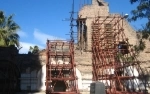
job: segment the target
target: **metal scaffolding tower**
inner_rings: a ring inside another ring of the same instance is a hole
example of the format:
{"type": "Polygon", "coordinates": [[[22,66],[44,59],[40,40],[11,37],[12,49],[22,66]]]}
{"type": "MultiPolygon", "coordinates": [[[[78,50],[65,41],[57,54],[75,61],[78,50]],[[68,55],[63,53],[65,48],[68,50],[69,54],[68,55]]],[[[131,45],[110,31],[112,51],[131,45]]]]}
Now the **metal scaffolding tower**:
{"type": "Polygon", "coordinates": [[[76,69],[76,66],[74,60],[74,50],[73,46],[74,46],[73,42],[69,41],[71,42],[58,41],[54,40],[55,41],[49,41],[48,39],[47,44],[47,56],[46,73],[46,94],[60,93],[71,94],[76,94],[78,92],[77,85],[76,69]]]}
{"type": "Polygon", "coordinates": [[[133,50],[126,37],[124,33],[124,23],[123,25],[124,19],[125,18],[119,15],[114,15],[116,16],[100,16],[96,17],[92,23],[92,55],[93,77],[93,81],[99,81],[104,83],[106,87],[106,93],[109,94],[146,94],[142,91],[146,89],[146,84],[148,85],[144,79],[144,73],[140,66],[140,62],[136,59],[135,51],[133,50]]]}
{"type": "Polygon", "coordinates": [[[72,11],[71,10],[70,24],[71,28],[70,29],[70,41],[58,40],[47,40],[47,54],[46,71],[46,94],[77,94],[78,92],[77,78],[76,73],[76,65],[74,61],[74,38],[73,34],[74,34],[73,28],[74,14],[74,0],[73,0],[72,11]]]}

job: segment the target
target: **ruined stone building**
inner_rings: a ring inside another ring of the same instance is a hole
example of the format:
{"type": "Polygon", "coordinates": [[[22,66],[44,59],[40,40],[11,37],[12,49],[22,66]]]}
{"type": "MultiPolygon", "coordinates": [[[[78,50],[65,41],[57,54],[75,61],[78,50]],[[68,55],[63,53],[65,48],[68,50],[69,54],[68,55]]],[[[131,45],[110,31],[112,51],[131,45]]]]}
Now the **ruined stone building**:
{"type": "MultiPolygon", "coordinates": [[[[125,16],[123,15],[114,13],[110,13],[109,8],[109,4],[103,0],[92,0],[92,4],[90,5],[86,5],[81,8],[78,14],[78,22],[77,20],[78,28],[78,44],[77,49],[79,49],[75,51],[75,59],[77,63],[78,66],[77,67],[81,73],[82,77],[82,90],[88,90],[89,88],[89,83],[91,82],[92,76],[92,70],[91,63],[92,65],[91,47],[92,49],[91,44],[92,40],[91,39],[92,31],[92,27],[91,25],[94,20],[95,17],[101,16],[110,17],[110,20],[114,18],[113,17],[118,15],[125,16]]],[[[125,18],[122,23],[123,25],[125,36],[130,40],[128,40],[130,44],[131,45],[133,46],[138,45],[139,41],[138,43],[139,39],[137,38],[137,34],[136,32],[128,22],[125,18]]],[[[139,60],[141,61],[148,62],[144,64],[142,66],[144,67],[148,64],[150,59],[149,58],[149,51],[150,45],[149,47],[150,42],[147,40],[145,40],[146,46],[146,48],[143,52],[142,51],[138,57],[139,60]]],[[[104,18],[103,20],[105,20],[104,18]]],[[[120,41],[122,41],[121,39],[120,41]]]]}
{"type": "MultiPolygon", "coordinates": [[[[120,14],[109,13],[109,4],[103,0],[92,0],[92,4],[88,5],[85,5],[79,10],[77,22],[78,34],[78,43],[79,44],[75,45],[75,61],[77,65],[76,73],[78,78],[78,86],[80,91],[89,91],[90,87],[90,83],[92,82],[92,65],[91,42],[91,34],[92,30],[91,25],[95,17],[100,16],[108,16],[112,17],[116,15],[120,15],[120,14]]],[[[18,66],[21,74],[19,80],[20,78],[20,89],[22,90],[43,91],[45,90],[45,86],[46,68],[46,64],[45,66],[46,60],[46,54],[44,49],[39,55],[22,54],[18,54],[17,56],[18,58],[16,63],[18,66]]],[[[138,41],[137,35],[135,31],[125,19],[123,22],[124,33],[129,40],[129,43],[134,46],[135,45],[137,44],[139,40],[138,41]]],[[[150,53],[149,48],[150,50],[150,41],[149,43],[146,39],[146,48],[141,54],[140,52],[139,59],[141,61],[145,61],[149,63],[149,59],[150,53]]],[[[145,65],[142,66],[145,67],[145,65]]]]}
{"type": "MultiPolygon", "coordinates": [[[[77,72],[76,72],[78,79],[78,87],[80,91],[89,91],[90,87],[90,83],[92,82],[92,63],[91,44],[91,33],[92,31],[91,24],[95,17],[100,16],[108,16],[112,17],[116,15],[120,15],[120,14],[109,13],[109,4],[103,0],[92,0],[92,4],[88,5],[85,5],[79,10],[77,23],[78,35],[78,43],[79,44],[75,45],[75,61],[77,65],[77,72]]],[[[34,60],[34,62],[37,60],[41,61],[37,64],[36,62],[36,64],[38,67],[40,63],[40,68],[36,69],[34,69],[33,65],[32,67],[28,66],[29,67],[25,69],[23,73],[22,71],[22,83],[27,82],[25,83],[29,83],[25,85],[22,85],[22,89],[25,90],[29,89],[36,90],[45,90],[45,84],[46,68],[45,64],[46,60],[46,54],[44,49],[39,55],[39,57],[34,60]],[[30,80],[31,77],[31,73],[32,75],[32,80],[28,81],[23,79],[23,78],[27,76],[30,80]],[[36,86],[35,84],[36,82],[36,86]]],[[[137,35],[135,31],[126,20],[123,20],[123,24],[124,32],[126,36],[129,40],[129,43],[134,46],[135,45],[137,44],[139,40],[138,41],[137,35]]],[[[147,40],[146,43],[147,48],[143,51],[139,57],[139,60],[148,62],[149,58],[149,53],[148,48],[150,48],[149,43],[147,40]]],[[[18,62],[19,63],[23,61],[18,62]]],[[[22,66],[24,66],[23,64],[22,66]]],[[[20,56],[21,58],[21,55],[20,56]]]]}

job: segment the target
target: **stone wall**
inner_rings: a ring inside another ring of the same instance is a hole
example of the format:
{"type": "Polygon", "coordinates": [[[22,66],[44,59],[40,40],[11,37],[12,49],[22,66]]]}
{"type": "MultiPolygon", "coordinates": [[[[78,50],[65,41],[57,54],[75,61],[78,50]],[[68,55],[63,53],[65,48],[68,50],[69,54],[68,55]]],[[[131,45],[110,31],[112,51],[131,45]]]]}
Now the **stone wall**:
{"type": "MultiPolygon", "coordinates": [[[[92,80],[92,53],[90,52],[91,50],[91,32],[92,32],[91,28],[91,24],[94,19],[92,18],[99,16],[108,16],[121,15],[119,14],[109,13],[109,8],[108,3],[104,2],[104,0],[92,0],[92,5],[86,5],[82,7],[78,14],[81,19],[84,18],[86,18],[87,34],[86,32],[87,41],[86,46],[86,50],[84,52],[77,50],[75,50],[75,60],[77,63],[77,67],[81,72],[83,80],[85,79],[86,81],[88,80],[92,80]],[[104,5],[99,5],[97,1],[101,2],[104,5]]],[[[129,39],[129,43],[134,46],[135,45],[137,45],[139,40],[138,40],[136,31],[135,31],[126,19],[124,19],[123,22],[123,27],[125,36],[129,39]]],[[[146,63],[141,64],[143,68],[148,67],[150,68],[150,64],[148,64],[150,61],[149,57],[150,55],[150,42],[147,40],[145,40],[146,45],[146,49],[142,52],[140,54],[138,58],[138,60],[148,62],[146,63]]],[[[84,85],[84,82],[83,83],[84,85]]]]}
{"type": "Polygon", "coordinates": [[[142,62],[144,63],[141,64],[142,68],[146,68],[149,72],[150,70],[150,41],[148,40],[144,40],[144,41],[146,45],[146,49],[145,47],[144,51],[140,52],[140,53],[137,59],[142,62]]]}
{"type": "Polygon", "coordinates": [[[75,48],[75,63],[77,64],[77,68],[80,72],[82,77],[82,90],[79,90],[83,92],[84,91],[89,91],[90,87],[90,83],[92,82],[92,56],[91,52],[83,52],[79,50],[76,50],[75,48]]]}
{"type": "Polygon", "coordinates": [[[109,14],[109,8],[107,3],[105,2],[103,2],[104,5],[103,6],[99,6],[97,2],[96,1],[98,0],[94,1],[96,0],[93,0],[93,4],[91,5],[85,5],[85,6],[80,9],[82,10],[80,10],[78,15],[80,15],[78,16],[82,18],[86,18],[87,33],[86,34],[87,39],[86,46],[86,50],[91,50],[91,32],[92,32],[91,28],[91,24],[94,19],[94,17],[101,16],[108,16],[109,14]]]}
{"type": "Polygon", "coordinates": [[[44,64],[46,63],[41,61],[46,58],[40,58],[41,56],[40,55],[26,54],[19,54],[17,55],[17,59],[16,63],[21,73],[27,73],[27,71],[40,70],[40,68],[41,68],[43,64],[44,64]]]}

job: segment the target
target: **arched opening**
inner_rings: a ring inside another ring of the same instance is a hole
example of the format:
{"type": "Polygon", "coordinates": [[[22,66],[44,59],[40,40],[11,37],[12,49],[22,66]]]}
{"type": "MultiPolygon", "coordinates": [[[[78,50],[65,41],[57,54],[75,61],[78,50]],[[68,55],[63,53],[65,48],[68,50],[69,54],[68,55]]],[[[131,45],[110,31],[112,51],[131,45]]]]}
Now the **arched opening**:
{"type": "Polygon", "coordinates": [[[67,88],[67,87],[64,81],[55,81],[57,82],[52,82],[52,84],[54,87],[54,92],[65,92],[67,88]]]}
{"type": "MultiPolygon", "coordinates": [[[[37,86],[39,91],[42,90],[40,91],[45,91],[46,89],[45,82],[46,78],[45,80],[46,76],[46,65],[43,65],[41,69],[39,71],[37,76],[38,80],[38,86],[37,86]]],[[[81,73],[76,67],[76,74],[78,78],[78,87],[81,91],[82,87],[82,78],[81,73]]],[[[55,85],[58,89],[60,84],[60,86],[64,86],[66,87],[60,90],[66,90],[67,89],[66,84],[66,83],[61,81],[57,81],[57,83],[55,85]]],[[[54,90],[57,90],[55,87],[54,90]]],[[[53,81],[52,84],[54,83],[53,81]]],[[[67,81],[66,80],[66,82],[67,82],[67,81]]]]}

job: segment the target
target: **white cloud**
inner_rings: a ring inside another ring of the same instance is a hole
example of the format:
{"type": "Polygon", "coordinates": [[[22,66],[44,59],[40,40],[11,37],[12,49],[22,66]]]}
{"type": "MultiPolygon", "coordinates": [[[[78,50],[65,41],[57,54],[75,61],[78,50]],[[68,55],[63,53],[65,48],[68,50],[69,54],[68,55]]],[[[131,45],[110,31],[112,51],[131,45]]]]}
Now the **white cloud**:
{"type": "MultiPolygon", "coordinates": [[[[42,44],[46,45],[47,39],[52,40],[64,40],[66,39],[56,37],[54,36],[48,35],[39,31],[38,29],[35,29],[33,35],[36,42],[32,43],[28,42],[26,42],[30,40],[24,41],[25,42],[20,41],[20,46],[22,47],[19,51],[19,53],[26,53],[24,54],[28,53],[30,46],[32,46],[32,47],[36,45],[40,48],[38,49],[44,49],[46,48],[40,45],[44,45],[42,44]]],[[[20,37],[31,37],[29,36],[25,33],[26,32],[20,31],[18,32],[18,33],[20,37]]]]}
{"type": "Polygon", "coordinates": [[[26,37],[29,36],[25,33],[27,32],[19,31],[16,33],[21,37],[26,37]]]}
{"type": "Polygon", "coordinates": [[[30,45],[31,47],[32,45],[32,47],[36,45],[40,48],[38,49],[44,49],[44,47],[36,44],[24,42],[20,42],[21,47],[22,47],[19,51],[19,53],[28,53],[30,45]]]}
{"type": "Polygon", "coordinates": [[[42,44],[46,44],[47,39],[50,40],[64,40],[66,39],[56,37],[54,36],[48,35],[39,31],[40,30],[36,29],[34,30],[34,34],[33,34],[35,39],[37,40],[42,44]]]}

